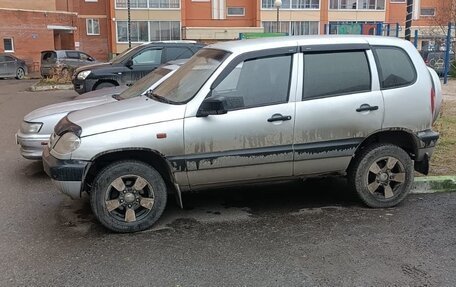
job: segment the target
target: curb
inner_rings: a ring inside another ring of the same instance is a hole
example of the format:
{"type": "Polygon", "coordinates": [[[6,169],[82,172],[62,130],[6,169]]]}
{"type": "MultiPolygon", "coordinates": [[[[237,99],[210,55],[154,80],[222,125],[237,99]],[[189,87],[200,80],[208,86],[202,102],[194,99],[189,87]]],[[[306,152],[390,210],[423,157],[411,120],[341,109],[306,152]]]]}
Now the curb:
{"type": "Polygon", "coordinates": [[[29,90],[33,92],[41,91],[58,90],[73,90],[73,85],[71,84],[64,84],[46,85],[41,85],[35,84],[31,86],[29,90]]]}
{"type": "Polygon", "coordinates": [[[456,192],[456,176],[429,176],[427,177],[419,177],[415,178],[414,183],[412,189],[410,193],[415,194],[435,193],[440,192],[456,192]]]}

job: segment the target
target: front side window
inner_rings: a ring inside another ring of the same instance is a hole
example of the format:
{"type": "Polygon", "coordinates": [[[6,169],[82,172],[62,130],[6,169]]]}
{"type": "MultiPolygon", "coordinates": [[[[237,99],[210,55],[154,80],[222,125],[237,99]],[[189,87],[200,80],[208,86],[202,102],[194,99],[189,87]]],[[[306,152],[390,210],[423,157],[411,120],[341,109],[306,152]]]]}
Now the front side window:
{"type": "Polygon", "coordinates": [[[161,63],[162,55],[162,50],[160,49],[148,49],[150,50],[145,50],[134,56],[132,59],[134,65],[144,65],[159,64],[161,63]]]}
{"type": "Polygon", "coordinates": [[[184,104],[193,98],[203,85],[230,53],[225,51],[213,49],[201,49],[187,62],[153,91],[153,96],[160,98],[164,98],[168,102],[176,104],[184,104]]]}
{"type": "Polygon", "coordinates": [[[239,64],[222,80],[212,92],[212,97],[217,97],[222,96],[226,99],[227,107],[230,110],[256,107],[261,106],[283,103],[287,102],[289,90],[292,60],[292,55],[284,55],[271,57],[250,59],[239,64]]]}
{"type": "Polygon", "coordinates": [[[304,55],[304,73],[303,100],[356,93],[371,91],[371,76],[367,58],[364,51],[348,51],[346,52],[335,52],[313,53],[304,55]]]}
{"type": "Polygon", "coordinates": [[[86,19],[87,35],[100,35],[100,31],[99,20],[97,19],[86,19]]]}
{"type": "Polygon", "coordinates": [[[411,60],[405,51],[396,47],[376,47],[373,49],[379,71],[381,89],[387,89],[405,86],[413,84],[416,79],[416,71],[411,60]]]}
{"type": "Polygon", "coordinates": [[[4,48],[4,52],[14,52],[14,50],[13,39],[11,38],[4,38],[3,41],[4,48]]]}

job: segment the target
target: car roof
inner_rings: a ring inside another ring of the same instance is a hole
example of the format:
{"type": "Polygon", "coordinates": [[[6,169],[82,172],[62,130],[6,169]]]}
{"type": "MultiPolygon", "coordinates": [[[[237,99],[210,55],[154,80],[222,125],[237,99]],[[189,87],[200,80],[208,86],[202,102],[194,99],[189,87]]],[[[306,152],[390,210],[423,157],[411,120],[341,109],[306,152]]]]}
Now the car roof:
{"type": "Polygon", "coordinates": [[[211,48],[229,51],[235,53],[240,53],[252,51],[285,47],[291,47],[311,45],[326,45],[349,44],[361,44],[382,45],[403,46],[410,42],[394,37],[376,36],[354,35],[314,35],[312,36],[289,36],[265,38],[240,40],[225,42],[221,42],[207,46],[206,48],[211,48]]]}

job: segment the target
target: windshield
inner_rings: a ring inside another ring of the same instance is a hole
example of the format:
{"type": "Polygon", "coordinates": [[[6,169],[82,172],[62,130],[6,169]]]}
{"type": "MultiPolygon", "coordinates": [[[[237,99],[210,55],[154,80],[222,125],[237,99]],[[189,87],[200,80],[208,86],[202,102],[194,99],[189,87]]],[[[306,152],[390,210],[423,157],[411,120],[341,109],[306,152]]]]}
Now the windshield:
{"type": "Polygon", "coordinates": [[[227,57],[230,53],[226,51],[211,49],[202,49],[194,55],[191,59],[153,91],[154,98],[165,98],[167,102],[177,104],[182,104],[187,102],[196,95],[196,94],[202,86],[219,66],[227,57]]]}
{"type": "Polygon", "coordinates": [[[111,63],[116,64],[123,62],[123,61],[131,56],[133,52],[134,52],[141,48],[141,45],[133,48],[130,48],[126,50],[112,59],[111,62],[111,63]]]}
{"type": "Polygon", "coordinates": [[[139,80],[133,85],[119,95],[119,98],[123,99],[127,99],[133,97],[138,96],[142,94],[146,91],[152,86],[165,76],[173,71],[168,65],[168,68],[164,67],[160,67],[155,70],[139,80]]]}

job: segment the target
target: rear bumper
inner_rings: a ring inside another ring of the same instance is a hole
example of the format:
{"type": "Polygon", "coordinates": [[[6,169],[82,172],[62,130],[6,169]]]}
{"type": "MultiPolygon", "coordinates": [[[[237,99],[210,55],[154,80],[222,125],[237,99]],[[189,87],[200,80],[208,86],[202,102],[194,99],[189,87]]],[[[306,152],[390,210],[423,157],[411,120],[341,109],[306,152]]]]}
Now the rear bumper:
{"type": "Polygon", "coordinates": [[[43,152],[43,166],[44,170],[47,174],[51,178],[53,182],[61,192],[69,196],[74,199],[81,197],[82,182],[86,169],[89,165],[89,161],[71,160],[60,160],[51,155],[48,147],[46,146],[43,152]]]}
{"type": "Polygon", "coordinates": [[[50,135],[48,134],[22,134],[19,130],[15,136],[17,145],[20,145],[20,152],[23,157],[27,159],[34,160],[39,160],[42,158],[43,148],[49,141],[50,135]]]}
{"type": "Polygon", "coordinates": [[[439,133],[431,130],[426,130],[417,133],[416,136],[418,140],[419,144],[415,158],[414,166],[415,170],[423,174],[427,175],[429,171],[429,162],[431,157],[433,153],[437,142],[439,138],[439,133]]]}

